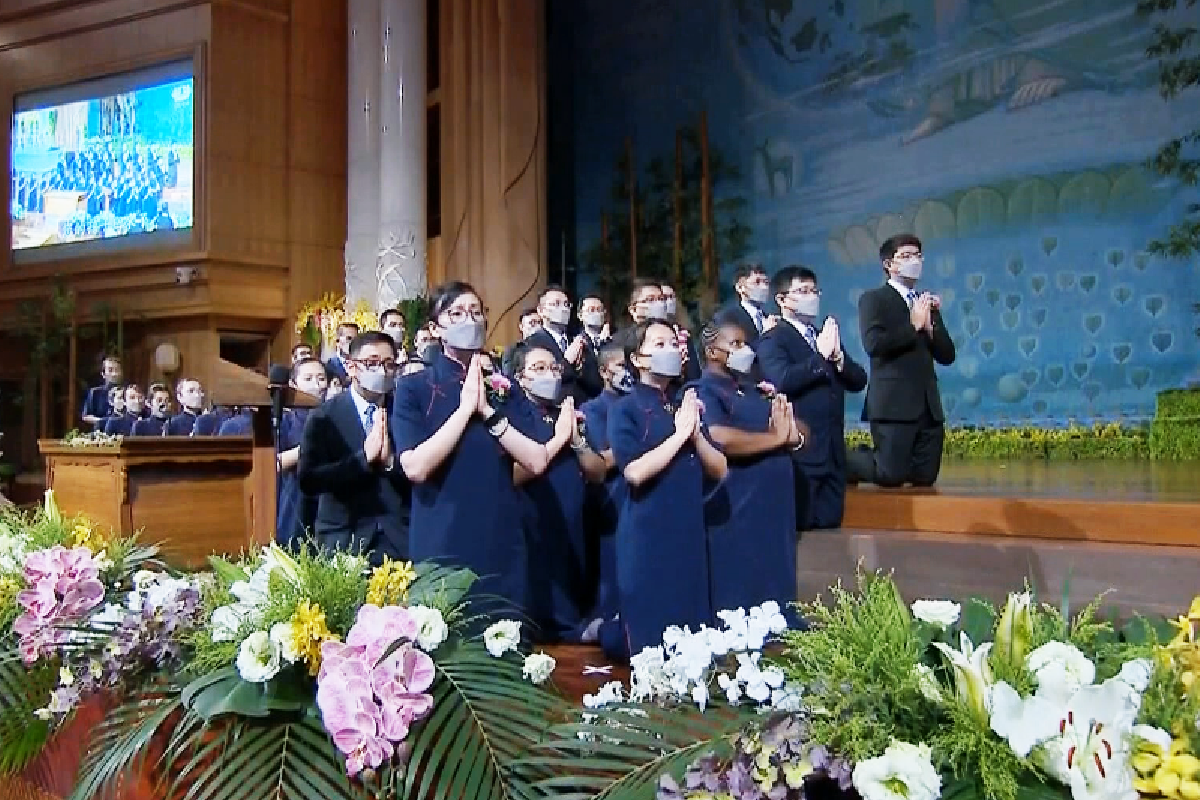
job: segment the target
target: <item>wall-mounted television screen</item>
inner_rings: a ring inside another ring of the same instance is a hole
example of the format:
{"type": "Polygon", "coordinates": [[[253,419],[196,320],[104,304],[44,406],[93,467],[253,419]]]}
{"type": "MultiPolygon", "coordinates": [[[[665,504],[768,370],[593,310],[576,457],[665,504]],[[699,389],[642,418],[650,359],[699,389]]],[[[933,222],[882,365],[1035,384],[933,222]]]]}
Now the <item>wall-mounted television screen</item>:
{"type": "Polygon", "coordinates": [[[12,121],[10,213],[14,262],[78,256],[129,246],[158,246],[190,242],[194,213],[194,73],[191,59],[16,96],[12,121]]]}

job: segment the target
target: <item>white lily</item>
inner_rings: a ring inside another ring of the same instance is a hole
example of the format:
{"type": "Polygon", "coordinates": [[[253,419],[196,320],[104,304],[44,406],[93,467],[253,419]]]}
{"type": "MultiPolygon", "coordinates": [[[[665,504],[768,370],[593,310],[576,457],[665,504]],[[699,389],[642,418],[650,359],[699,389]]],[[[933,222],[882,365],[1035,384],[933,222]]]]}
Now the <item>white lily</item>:
{"type": "Polygon", "coordinates": [[[956,650],[940,642],[933,643],[942,653],[951,667],[954,677],[955,691],[959,700],[985,721],[988,717],[988,692],[993,680],[988,659],[993,643],[986,643],[976,648],[965,632],[960,632],[960,649],[956,650]]]}
{"type": "Polygon", "coordinates": [[[992,730],[1007,741],[1014,752],[1021,757],[1027,757],[1036,746],[1059,735],[1061,708],[1046,697],[1036,694],[1023,698],[1011,685],[1001,681],[993,685],[990,700],[990,723],[992,730]]]}
{"type": "Polygon", "coordinates": [[[1010,593],[1005,607],[998,622],[995,638],[995,648],[997,653],[1011,665],[1020,665],[1028,654],[1032,638],[1033,628],[1032,599],[1031,592],[1010,593]]]}
{"type": "Polygon", "coordinates": [[[62,521],[62,515],[56,500],[52,489],[47,489],[44,493],[44,514],[48,522],[59,523],[62,521]]]}
{"type": "Polygon", "coordinates": [[[1110,679],[1102,684],[1082,686],[1071,698],[1058,720],[1060,735],[1046,742],[1038,760],[1046,770],[1071,788],[1073,800],[1136,800],[1138,794],[1133,785],[1134,777],[1129,757],[1134,725],[1141,697],[1122,680],[1110,679]]]}

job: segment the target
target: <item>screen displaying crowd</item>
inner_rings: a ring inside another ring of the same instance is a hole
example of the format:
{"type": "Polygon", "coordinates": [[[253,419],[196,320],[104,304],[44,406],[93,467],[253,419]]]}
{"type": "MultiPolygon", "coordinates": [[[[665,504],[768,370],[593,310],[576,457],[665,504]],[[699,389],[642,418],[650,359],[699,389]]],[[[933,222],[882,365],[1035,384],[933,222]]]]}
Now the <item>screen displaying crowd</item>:
{"type": "Polygon", "coordinates": [[[10,210],[14,250],[193,227],[193,79],[187,77],[107,97],[18,111],[13,117],[10,210]]]}

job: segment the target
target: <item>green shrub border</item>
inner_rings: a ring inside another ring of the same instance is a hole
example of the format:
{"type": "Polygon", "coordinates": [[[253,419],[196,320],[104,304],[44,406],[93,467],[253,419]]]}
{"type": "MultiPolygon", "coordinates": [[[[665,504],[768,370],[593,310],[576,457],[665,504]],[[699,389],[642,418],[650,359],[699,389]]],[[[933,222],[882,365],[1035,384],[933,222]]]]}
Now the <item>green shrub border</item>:
{"type": "MultiPolygon", "coordinates": [[[[1086,460],[1200,460],[1200,389],[1177,389],[1158,393],[1155,419],[1148,425],[1133,426],[1116,423],[1102,423],[1089,426],[1073,425],[1063,428],[1044,428],[1029,426],[997,428],[973,427],[951,427],[946,430],[944,453],[945,457],[966,459],[1025,460],[1047,459],[1057,461],[1086,460]]],[[[865,429],[846,432],[847,447],[871,446],[871,436],[865,429]]]]}

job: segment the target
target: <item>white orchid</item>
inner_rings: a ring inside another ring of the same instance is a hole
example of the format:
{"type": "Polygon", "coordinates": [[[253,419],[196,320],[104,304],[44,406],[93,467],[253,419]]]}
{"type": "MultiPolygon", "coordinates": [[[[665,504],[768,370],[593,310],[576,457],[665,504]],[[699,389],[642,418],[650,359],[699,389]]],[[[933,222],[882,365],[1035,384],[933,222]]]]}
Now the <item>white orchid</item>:
{"type": "Polygon", "coordinates": [[[933,646],[939,649],[951,667],[954,678],[955,693],[958,699],[982,719],[988,719],[988,692],[993,680],[988,658],[993,644],[988,642],[976,648],[965,632],[960,632],[960,649],[956,650],[941,642],[934,642],[933,646]]]}
{"type": "Polygon", "coordinates": [[[1033,633],[1032,597],[1030,592],[1009,593],[1005,607],[998,622],[995,638],[995,652],[1003,659],[1014,666],[1022,663],[1029,650],[1033,633]]]}

